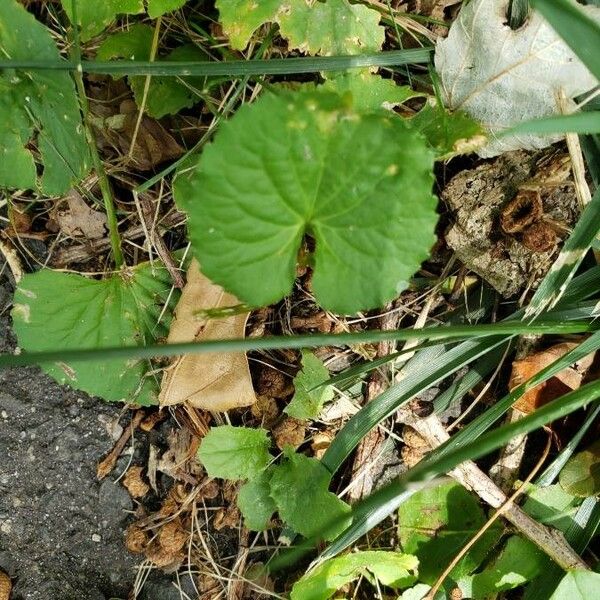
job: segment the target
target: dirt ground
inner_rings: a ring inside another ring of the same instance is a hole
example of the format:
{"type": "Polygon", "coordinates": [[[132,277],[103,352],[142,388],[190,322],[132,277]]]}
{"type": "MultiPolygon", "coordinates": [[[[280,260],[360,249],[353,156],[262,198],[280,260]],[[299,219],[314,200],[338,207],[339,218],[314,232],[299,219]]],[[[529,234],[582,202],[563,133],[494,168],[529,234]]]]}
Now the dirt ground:
{"type": "MultiPolygon", "coordinates": [[[[113,446],[116,423],[121,412],[121,406],[110,405],[59,385],[35,367],[0,371],[0,567],[14,579],[13,600],[106,600],[130,598],[139,560],[127,552],[123,544],[124,526],[133,507],[131,499],[123,487],[111,480],[99,482],[95,475],[97,461],[113,446]]],[[[5,276],[0,276],[0,353],[12,350],[15,341],[10,329],[9,312],[12,290],[5,276]]],[[[182,597],[170,578],[154,572],[137,598],[141,600],[174,600],[182,597]]]]}

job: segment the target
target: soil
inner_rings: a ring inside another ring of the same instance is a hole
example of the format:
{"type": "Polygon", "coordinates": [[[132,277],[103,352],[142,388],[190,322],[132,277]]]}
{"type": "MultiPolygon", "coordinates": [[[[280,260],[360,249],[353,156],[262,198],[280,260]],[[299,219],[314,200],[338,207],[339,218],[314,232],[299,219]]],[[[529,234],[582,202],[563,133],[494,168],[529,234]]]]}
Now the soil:
{"type": "MultiPolygon", "coordinates": [[[[134,505],[124,487],[108,478],[101,482],[96,479],[96,463],[113,445],[119,430],[118,420],[123,407],[109,404],[57,384],[37,368],[17,368],[0,372],[0,566],[13,580],[13,600],[106,600],[132,598],[143,600],[173,600],[181,598],[180,592],[174,585],[171,577],[154,572],[138,596],[131,593],[140,559],[128,553],[123,544],[124,529],[134,505]]],[[[12,289],[5,276],[0,276],[0,352],[11,351],[16,343],[10,329],[9,313],[12,289]]]]}

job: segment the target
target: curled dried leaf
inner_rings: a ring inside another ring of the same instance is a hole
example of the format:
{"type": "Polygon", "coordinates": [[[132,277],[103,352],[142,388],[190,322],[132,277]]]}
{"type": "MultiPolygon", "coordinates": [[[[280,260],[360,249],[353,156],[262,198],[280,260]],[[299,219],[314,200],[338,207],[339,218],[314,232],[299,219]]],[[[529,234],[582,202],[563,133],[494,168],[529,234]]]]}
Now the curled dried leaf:
{"type": "MultiPolygon", "coordinates": [[[[197,408],[213,411],[225,411],[233,408],[252,405],[256,401],[247,359],[245,353],[214,353],[203,355],[187,355],[180,357],[165,371],[159,401],[161,405],[187,403],[197,408]]],[[[216,339],[243,338],[249,312],[238,313],[220,318],[197,318],[198,313],[203,310],[224,308],[239,305],[239,300],[213,283],[201,273],[197,262],[193,260],[189,267],[187,283],[176,308],[168,339],[168,343],[175,343],[216,339]]]]}
{"type": "Polygon", "coordinates": [[[306,433],[306,425],[302,420],[291,417],[287,417],[273,429],[273,437],[277,447],[282,450],[286,447],[291,446],[295,448],[301,445],[304,440],[306,433]]]}
{"type": "Polygon", "coordinates": [[[10,578],[7,574],[0,570],[0,600],[9,600],[12,588],[12,583],[10,578]]]}
{"type": "Polygon", "coordinates": [[[161,527],[158,534],[158,540],[162,548],[172,554],[177,554],[185,545],[189,537],[189,532],[184,530],[180,519],[176,518],[161,527]]]}
{"type": "MultiPolygon", "coordinates": [[[[587,369],[591,366],[594,356],[590,354],[579,362],[562,370],[554,376],[525,393],[515,404],[514,408],[527,414],[565,394],[580,387],[587,369]]],[[[561,357],[578,346],[576,342],[563,342],[519,360],[513,362],[509,386],[511,390],[518,386],[561,357]]]]}
{"type": "Polygon", "coordinates": [[[155,565],[162,568],[171,567],[175,567],[183,561],[184,557],[184,553],[180,551],[180,552],[174,554],[160,545],[157,540],[153,540],[147,548],[145,553],[147,558],[155,565]]]}
{"type": "Polygon", "coordinates": [[[67,195],[56,203],[52,211],[51,216],[52,221],[55,221],[62,233],[68,236],[75,237],[83,237],[89,239],[96,239],[103,238],[106,234],[106,215],[102,212],[94,210],[87,204],[77,190],[71,189],[67,195]]]}
{"type": "Polygon", "coordinates": [[[122,483],[129,493],[132,498],[141,498],[145,496],[151,488],[144,480],[142,476],[143,467],[139,466],[132,466],[127,472],[123,478],[122,483]]]}
{"type": "Polygon", "coordinates": [[[125,544],[128,551],[132,553],[139,554],[144,553],[149,541],[149,535],[145,530],[134,523],[128,526],[125,535],[125,544]]]}

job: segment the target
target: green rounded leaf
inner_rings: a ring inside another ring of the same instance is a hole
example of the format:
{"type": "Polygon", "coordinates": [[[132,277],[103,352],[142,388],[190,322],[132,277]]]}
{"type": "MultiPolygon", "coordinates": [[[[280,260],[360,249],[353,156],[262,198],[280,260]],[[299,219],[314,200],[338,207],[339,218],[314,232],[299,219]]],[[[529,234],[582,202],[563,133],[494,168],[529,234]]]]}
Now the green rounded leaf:
{"type": "Polygon", "coordinates": [[[271,472],[267,469],[256,476],[242,486],[239,491],[237,501],[238,506],[245,520],[245,525],[248,529],[259,531],[266,529],[273,514],[276,510],[276,505],[270,495],[270,478],[271,472]]]}
{"type": "Polygon", "coordinates": [[[266,430],[224,425],[217,427],[213,427],[203,439],[198,454],[198,458],[206,470],[210,477],[215,477],[234,480],[251,478],[260,473],[268,464],[271,458],[268,450],[270,443],[266,430]]]}
{"type": "Polygon", "coordinates": [[[332,474],[317,460],[292,451],[287,453],[287,460],[271,469],[270,494],[276,505],[280,516],[293,530],[307,537],[319,535],[324,539],[332,539],[348,526],[350,507],[328,490],[332,474]]]}
{"type": "Polygon", "coordinates": [[[382,113],[359,114],[347,106],[337,94],[313,90],[263,95],[255,104],[243,106],[229,122],[225,122],[194,168],[179,176],[174,187],[177,204],[189,213],[189,236],[205,275],[250,305],[267,305],[277,301],[290,292],[294,283],[297,254],[305,234],[310,234],[316,241],[313,289],[320,304],[334,312],[349,313],[380,306],[403,291],[435,241],[436,199],[431,195],[433,154],[421,136],[395,115],[382,113]]]}
{"type": "MultiPolygon", "coordinates": [[[[147,345],[168,334],[168,319],[158,320],[171,286],[170,277],[166,269],[143,264],[103,280],[95,280],[72,274],[44,270],[24,276],[15,293],[12,318],[19,345],[24,351],[35,352],[65,349],[94,349],[117,346],[147,345]]],[[[153,370],[148,360],[131,360],[119,358],[92,362],[57,362],[43,365],[44,370],[59,382],[111,401],[134,402],[145,405],[157,403],[158,381],[149,372],[153,370]]]]}
{"type": "Polygon", "coordinates": [[[590,571],[578,570],[574,570],[565,575],[549,600],[597,600],[600,588],[600,574],[590,571]]]}
{"type": "Polygon", "coordinates": [[[295,583],[291,592],[291,600],[327,600],[341,587],[361,576],[365,576],[369,580],[375,579],[383,585],[395,588],[403,588],[413,584],[416,580],[415,574],[418,564],[417,558],[413,556],[395,552],[377,551],[364,551],[350,554],[325,561],[307,573],[295,583]]]}
{"type": "Polygon", "coordinates": [[[580,497],[588,497],[600,494],[600,441],[597,441],[585,450],[574,455],[566,464],[560,473],[559,480],[561,487],[570,494],[580,497]]]}

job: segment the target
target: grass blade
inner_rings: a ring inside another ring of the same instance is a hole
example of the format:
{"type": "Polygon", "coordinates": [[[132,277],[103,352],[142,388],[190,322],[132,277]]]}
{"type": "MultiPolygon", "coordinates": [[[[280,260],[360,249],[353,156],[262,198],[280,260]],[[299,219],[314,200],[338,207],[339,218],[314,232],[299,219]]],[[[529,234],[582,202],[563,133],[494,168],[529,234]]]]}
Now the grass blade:
{"type": "Polygon", "coordinates": [[[509,4],[508,15],[508,21],[511,29],[515,30],[519,28],[524,24],[529,12],[529,0],[511,0],[509,4]]]}
{"type": "Polygon", "coordinates": [[[550,313],[546,322],[525,323],[518,321],[507,321],[485,325],[461,325],[445,327],[430,327],[422,329],[372,330],[361,332],[334,334],[314,334],[257,338],[218,340],[186,343],[89,349],[78,349],[60,350],[34,353],[0,354],[0,368],[39,364],[58,361],[65,362],[95,361],[117,358],[144,359],[156,357],[170,357],[185,354],[198,354],[228,352],[246,352],[256,350],[291,349],[309,348],[327,345],[339,346],[363,343],[396,340],[396,341],[465,339],[482,337],[516,335],[525,333],[538,334],[559,334],[592,332],[600,328],[600,324],[581,319],[589,318],[593,307],[577,313],[579,319],[568,322],[561,316],[552,318],[550,313]]]}
{"type": "MultiPolygon", "coordinates": [[[[372,54],[338,56],[300,57],[277,59],[257,59],[233,61],[197,61],[193,62],[161,61],[152,62],[142,61],[117,60],[108,62],[81,61],[81,69],[86,73],[106,74],[122,76],[143,75],[180,77],[185,76],[215,76],[238,77],[253,75],[279,75],[328,71],[341,71],[353,68],[388,67],[429,62],[433,48],[418,48],[414,49],[388,51],[372,54]]],[[[77,71],[78,63],[66,61],[5,61],[0,61],[0,69],[21,69],[77,71]]]]}
{"type": "Polygon", "coordinates": [[[526,121],[502,132],[500,136],[526,134],[558,134],[565,133],[592,134],[600,132],[600,111],[588,111],[564,115],[560,115],[526,121]]]}
{"type": "Polygon", "coordinates": [[[598,42],[600,38],[600,26],[584,13],[575,3],[568,0],[531,0],[532,7],[539,11],[572,50],[596,77],[600,81],[600,50],[598,42]]]}

